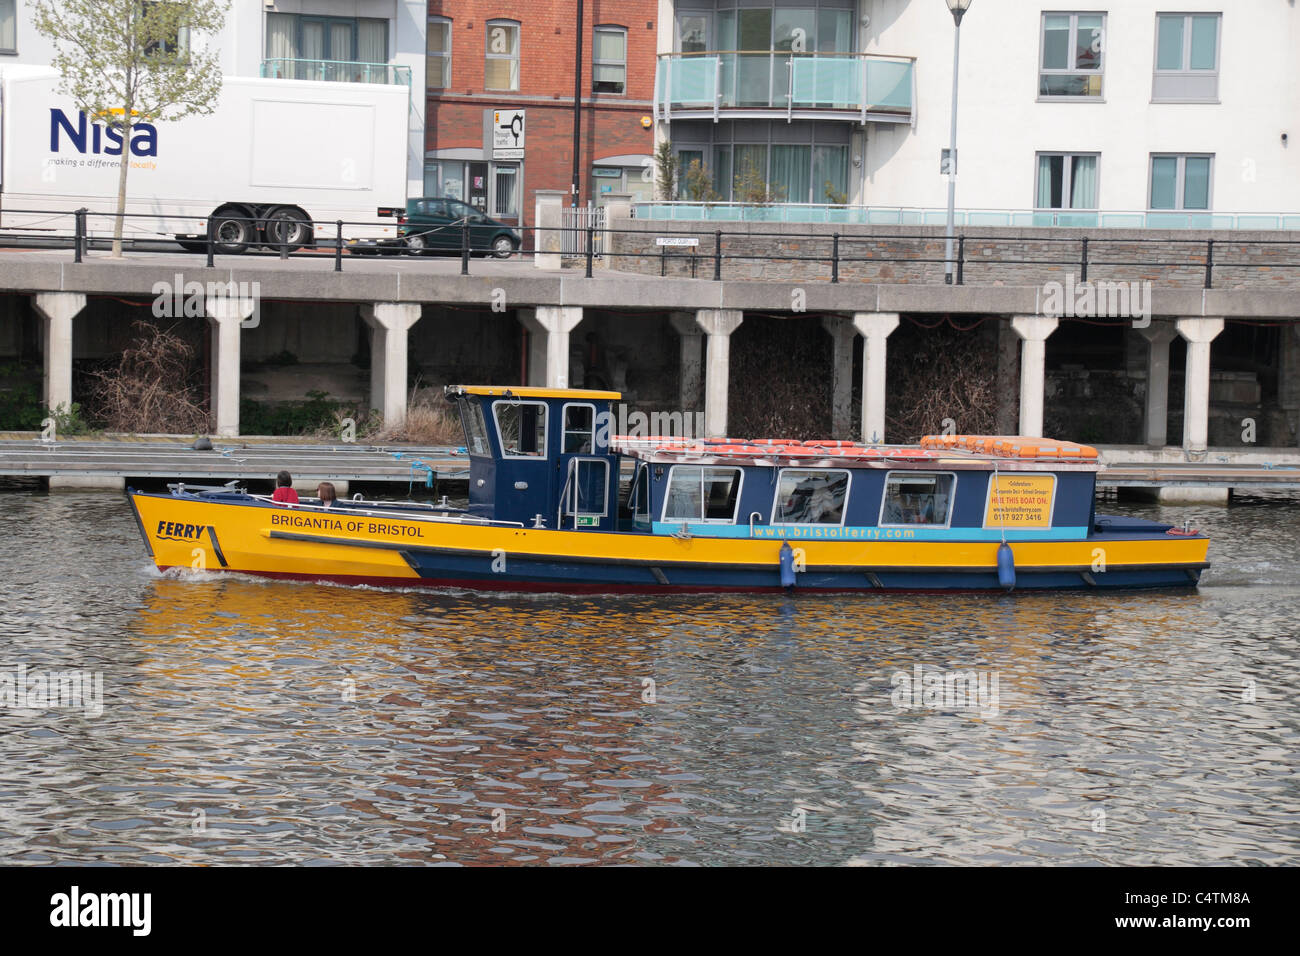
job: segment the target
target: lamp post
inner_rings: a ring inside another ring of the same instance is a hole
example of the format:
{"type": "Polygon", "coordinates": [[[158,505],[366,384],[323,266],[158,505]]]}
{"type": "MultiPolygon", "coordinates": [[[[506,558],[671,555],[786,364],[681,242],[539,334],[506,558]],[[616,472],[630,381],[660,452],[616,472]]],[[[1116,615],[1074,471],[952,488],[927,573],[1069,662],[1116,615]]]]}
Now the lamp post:
{"type": "Polygon", "coordinates": [[[971,4],[972,0],[946,0],[955,22],[950,145],[948,157],[948,200],[945,253],[945,283],[952,284],[954,280],[954,261],[953,256],[955,213],[955,197],[957,166],[957,147],[958,72],[961,20],[971,4]]]}

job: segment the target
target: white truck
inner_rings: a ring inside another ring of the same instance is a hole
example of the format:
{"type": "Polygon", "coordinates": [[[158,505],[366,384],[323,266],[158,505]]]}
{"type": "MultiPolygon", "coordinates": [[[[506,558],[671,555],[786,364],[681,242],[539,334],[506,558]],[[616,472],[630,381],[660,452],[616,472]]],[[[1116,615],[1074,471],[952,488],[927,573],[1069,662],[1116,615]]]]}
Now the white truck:
{"type": "MultiPolygon", "coordinates": [[[[219,253],[235,254],[257,245],[300,247],[335,243],[340,219],[344,240],[396,238],[398,219],[405,209],[409,89],[399,85],[226,77],[213,114],[137,125],[131,132],[126,212],[143,216],[124,220],[124,239],[174,239],[189,251],[204,251],[210,226],[219,253]]],[[[87,237],[112,236],[123,137],[119,127],[85,116],[60,90],[57,72],[44,67],[12,66],[0,69],[0,236],[71,235],[74,210],[87,208],[87,237]]]]}

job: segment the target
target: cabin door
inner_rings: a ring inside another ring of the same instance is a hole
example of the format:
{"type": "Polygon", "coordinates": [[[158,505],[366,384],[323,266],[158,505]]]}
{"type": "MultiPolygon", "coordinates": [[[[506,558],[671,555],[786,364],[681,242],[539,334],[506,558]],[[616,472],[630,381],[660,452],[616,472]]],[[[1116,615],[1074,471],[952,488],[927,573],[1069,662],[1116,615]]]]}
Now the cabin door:
{"type": "Polygon", "coordinates": [[[571,530],[598,530],[610,521],[609,502],[610,461],[606,458],[576,456],[569,459],[559,507],[559,528],[571,530]]]}

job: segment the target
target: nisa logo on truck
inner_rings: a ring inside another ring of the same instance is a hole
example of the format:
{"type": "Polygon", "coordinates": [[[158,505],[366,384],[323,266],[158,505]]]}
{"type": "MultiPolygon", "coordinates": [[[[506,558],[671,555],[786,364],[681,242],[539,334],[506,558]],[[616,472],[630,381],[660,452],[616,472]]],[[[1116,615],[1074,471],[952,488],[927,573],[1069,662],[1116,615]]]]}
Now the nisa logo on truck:
{"type": "MultiPolygon", "coordinates": [[[[106,126],[96,123],[89,123],[85,112],[78,112],[78,119],[75,127],[64,111],[51,107],[50,136],[50,150],[55,153],[60,152],[61,142],[60,130],[73,147],[83,155],[88,151],[94,154],[121,155],[123,137],[121,125],[116,123],[106,126]]],[[[132,127],[130,149],[133,154],[140,157],[157,156],[157,128],[151,124],[142,122],[132,127]]]]}

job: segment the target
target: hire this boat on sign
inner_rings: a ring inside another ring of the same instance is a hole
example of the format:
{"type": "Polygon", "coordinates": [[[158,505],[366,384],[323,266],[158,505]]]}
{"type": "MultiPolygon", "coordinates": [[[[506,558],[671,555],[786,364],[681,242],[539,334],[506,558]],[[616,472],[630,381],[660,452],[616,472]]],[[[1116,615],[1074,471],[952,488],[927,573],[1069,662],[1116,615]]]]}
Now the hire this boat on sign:
{"type": "Polygon", "coordinates": [[[271,577],[362,584],[553,592],[870,591],[977,591],[1194,587],[1207,563],[1208,539],[1200,534],[1140,519],[1098,516],[1094,511],[1097,452],[1086,446],[1048,439],[988,436],[931,436],[916,446],[864,445],[848,442],[745,441],[618,437],[607,434],[616,392],[492,386],[450,386],[445,391],[464,423],[470,468],[468,506],[462,509],[405,502],[341,501],[328,508],[309,499],[293,507],[238,490],[173,488],[169,494],[128,491],[146,546],[159,569],[199,567],[271,577]]]}

